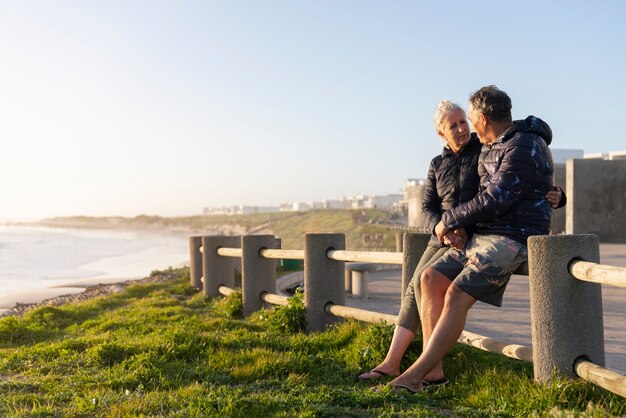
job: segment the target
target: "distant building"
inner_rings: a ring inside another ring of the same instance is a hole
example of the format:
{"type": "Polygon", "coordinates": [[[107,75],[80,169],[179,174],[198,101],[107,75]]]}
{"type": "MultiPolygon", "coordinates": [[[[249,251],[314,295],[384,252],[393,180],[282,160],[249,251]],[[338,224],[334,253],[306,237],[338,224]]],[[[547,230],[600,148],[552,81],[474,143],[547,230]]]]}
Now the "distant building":
{"type": "Polygon", "coordinates": [[[350,200],[350,208],[355,209],[361,209],[365,207],[364,205],[365,197],[365,196],[361,194],[362,195],[357,195],[349,198],[350,200]]]}
{"type": "Polygon", "coordinates": [[[293,204],[291,203],[284,203],[279,206],[279,212],[288,212],[293,211],[293,204]]]}
{"type": "Polygon", "coordinates": [[[398,194],[389,194],[382,196],[375,196],[377,195],[368,196],[364,203],[364,208],[377,209],[392,209],[397,207],[401,203],[404,198],[404,195],[398,194]]]}
{"type": "Polygon", "coordinates": [[[280,207],[259,206],[237,205],[226,207],[207,207],[203,208],[203,215],[239,215],[246,214],[267,213],[278,212],[280,207]]]}
{"type": "Polygon", "coordinates": [[[577,149],[551,149],[552,153],[553,160],[555,164],[565,164],[566,160],[571,159],[579,159],[584,158],[584,151],[577,149]]]}
{"type": "Polygon", "coordinates": [[[310,205],[308,203],[302,202],[296,202],[292,204],[292,210],[295,211],[307,211],[311,209],[310,205]]]}
{"type": "Polygon", "coordinates": [[[279,207],[269,206],[251,206],[241,205],[243,206],[239,206],[239,214],[245,214],[268,213],[272,213],[277,212],[279,211],[279,207]]]}
{"type": "Polygon", "coordinates": [[[425,180],[421,179],[406,179],[404,191],[404,199],[407,209],[408,227],[423,228],[422,213],[422,205],[424,193],[425,180]]]}
{"type": "Polygon", "coordinates": [[[626,159],[626,150],[622,151],[614,151],[606,153],[586,154],[584,156],[585,159],[592,159],[615,160],[621,160],[626,159]]]}
{"type": "Polygon", "coordinates": [[[346,198],[342,198],[338,200],[323,200],[322,203],[324,209],[349,209],[350,207],[350,201],[346,198]]]}
{"type": "Polygon", "coordinates": [[[626,150],[622,150],[624,151],[619,151],[609,152],[609,160],[621,160],[626,159],[626,150]]]}

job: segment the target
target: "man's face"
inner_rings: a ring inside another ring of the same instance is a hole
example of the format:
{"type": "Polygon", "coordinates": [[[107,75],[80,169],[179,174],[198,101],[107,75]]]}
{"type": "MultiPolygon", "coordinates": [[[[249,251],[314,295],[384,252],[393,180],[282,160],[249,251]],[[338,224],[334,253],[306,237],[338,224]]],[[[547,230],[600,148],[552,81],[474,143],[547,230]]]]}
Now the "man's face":
{"type": "Polygon", "coordinates": [[[468,108],[468,114],[470,122],[474,131],[478,136],[482,144],[484,144],[486,139],[486,132],[485,127],[481,119],[481,114],[473,108],[471,103],[468,108]]]}

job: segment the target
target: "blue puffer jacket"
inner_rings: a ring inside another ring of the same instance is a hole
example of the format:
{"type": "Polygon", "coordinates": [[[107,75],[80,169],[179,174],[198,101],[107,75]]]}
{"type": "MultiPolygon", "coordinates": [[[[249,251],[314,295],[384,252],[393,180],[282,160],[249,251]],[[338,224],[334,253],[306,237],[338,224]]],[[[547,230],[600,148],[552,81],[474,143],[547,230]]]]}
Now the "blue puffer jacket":
{"type": "Polygon", "coordinates": [[[449,229],[465,226],[475,225],[475,233],[500,235],[508,237],[526,245],[528,236],[545,234],[549,232],[552,214],[552,209],[545,196],[554,186],[554,166],[551,153],[548,147],[552,138],[551,128],[540,119],[532,115],[522,121],[518,121],[492,144],[483,145],[479,159],[480,191],[473,199],[446,212],[442,216],[443,224],[449,229]]]}
{"type": "MultiPolygon", "coordinates": [[[[478,162],[482,147],[476,134],[472,132],[470,140],[467,144],[458,154],[445,147],[440,155],[435,156],[431,161],[425,186],[422,208],[423,226],[433,234],[435,226],[439,223],[444,212],[472,199],[479,189],[478,162]]],[[[438,247],[444,246],[434,234],[427,245],[438,247]]]]}

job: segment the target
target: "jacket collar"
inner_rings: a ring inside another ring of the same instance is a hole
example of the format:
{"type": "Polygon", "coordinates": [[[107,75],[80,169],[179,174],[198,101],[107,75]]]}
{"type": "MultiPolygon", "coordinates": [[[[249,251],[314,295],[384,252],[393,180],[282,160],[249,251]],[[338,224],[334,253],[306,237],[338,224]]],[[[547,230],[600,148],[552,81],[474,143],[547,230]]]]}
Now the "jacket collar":
{"type": "MultiPolygon", "coordinates": [[[[459,155],[463,154],[467,150],[471,148],[476,145],[479,141],[478,136],[473,132],[472,131],[470,138],[470,139],[466,145],[458,154],[459,155]]],[[[442,157],[444,157],[452,155],[457,155],[447,146],[449,145],[445,145],[442,151],[442,157]]]]}

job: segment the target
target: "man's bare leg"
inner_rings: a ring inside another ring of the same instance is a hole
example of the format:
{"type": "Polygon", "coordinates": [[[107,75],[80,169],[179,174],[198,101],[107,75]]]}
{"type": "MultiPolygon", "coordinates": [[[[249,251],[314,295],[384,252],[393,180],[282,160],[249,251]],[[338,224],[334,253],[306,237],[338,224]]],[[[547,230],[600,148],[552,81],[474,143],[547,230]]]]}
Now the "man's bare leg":
{"type": "Polygon", "coordinates": [[[422,382],[429,374],[441,361],[447,352],[458,339],[463,331],[467,317],[467,313],[476,301],[473,297],[464,292],[454,285],[450,285],[446,293],[444,304],[441,315],[434,328],[427,344],[422,354],[414,364],[401,375],[389,383],[390,386],[400,385],[409,387],[414,390],[420,390],[422,386],[422,382]]]}
{"type": "MultiPolygon", "coordinates": [[[[422,352],[425,351],[429,341],[443,309],[446,293],[452,282],[451,280],[436,270],[429,267],[422,274],[420,281],[420,286],[422,297],[420,306],[422,311],[421,319],[422,323],[422,331],[423,339],[422,352]]],[[[444,375],[442,363],[440,362],[424,376],[424,380],[431,382],[437,380],[442,379],[444,375]]]]}
{"type": "MultiPolygon", "coordinates": [[[[427,267],[422,274],[420,279],[421,299],[422,312],[419,319],[422,321],[423,337],[423,348],[425,348],[428,339],[441,313],[443,307],[445,294],[447,289],[450,285],[451,281],[436,270],[427,267]]],[[[391,376],[396,376],[400,374],[400,364],[403,356],[415,335],[413,332],[400,326],[396,326],[390,347],[385,359],[377,366],[370,371],[359,375],[360,379],[367,380],[381,377],[380,373],[374,371],[379,371],[391,376]]],[[[427,380],[432,381],[442,379],[444,374],[440,364],[439,368],[426,376],[427,380]]]]}
{"type": "Polygon", "coordinates": [[[376,373],[377,370],[391,376],[396,376],[400,374],[400,365],[403,355],[413,339],[415,335],[412,331],[397,324],[386,358],[380,364],[370,371],[359,375],[359,379],[366,380],[382,377],[380,373],[376,373]]]}

